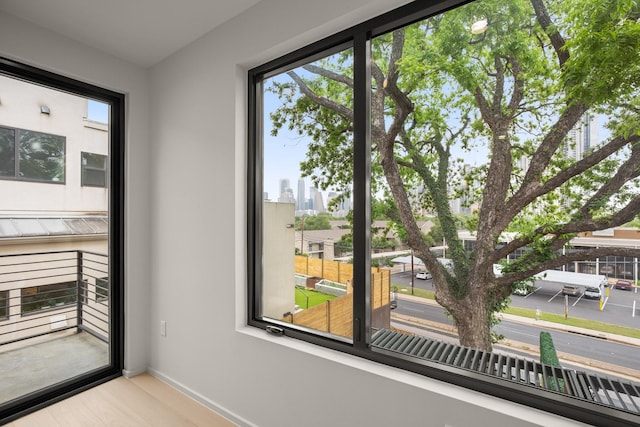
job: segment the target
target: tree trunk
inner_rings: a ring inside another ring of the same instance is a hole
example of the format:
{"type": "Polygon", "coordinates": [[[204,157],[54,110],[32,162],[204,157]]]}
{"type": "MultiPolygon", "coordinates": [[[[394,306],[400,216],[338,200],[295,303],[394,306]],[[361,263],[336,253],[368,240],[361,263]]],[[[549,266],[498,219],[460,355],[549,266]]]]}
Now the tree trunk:
{"type": "Polygon", "coordinates": [[[487,283],[481,284],[469,283],[470,288],[475,290],[468,293],[463,299],[456,299],[451,293],[444,298],[436,292],[436,299],[452,316],[458,330],[459,342],[463,346],[486,351],[492,351],[491,329],[489,319],[490,314],[487,310],[489,303],[487,290],[492,285],[487,283]]]}

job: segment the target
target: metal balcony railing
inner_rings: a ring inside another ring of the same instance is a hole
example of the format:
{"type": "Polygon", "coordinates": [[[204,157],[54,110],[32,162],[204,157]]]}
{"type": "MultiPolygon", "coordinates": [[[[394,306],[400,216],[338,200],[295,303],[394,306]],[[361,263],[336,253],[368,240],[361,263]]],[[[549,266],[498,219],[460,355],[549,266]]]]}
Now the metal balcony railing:
{"type": "Polygon", "coordinates": [[[108,256],[87,251],[73,250],[67,251],[4,255],[0,256],[0,352],[4,346],[33,338],[71,329],[87,332],[105,342],[109,342],[109,279],[108,256]]]}

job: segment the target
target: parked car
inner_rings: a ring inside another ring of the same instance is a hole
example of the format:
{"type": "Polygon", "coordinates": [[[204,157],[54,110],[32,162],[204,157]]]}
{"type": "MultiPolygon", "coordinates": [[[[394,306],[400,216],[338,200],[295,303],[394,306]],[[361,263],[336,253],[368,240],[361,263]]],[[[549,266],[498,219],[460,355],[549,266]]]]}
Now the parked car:
{"type": "Polygon", "coordinates": [[[528,295],[536,290],[535,286],[529,285],[527,284],[523,284],[513,288],[512,293],[515,295],[525,296],[528,295]]]}
{"type": "Polygon", "coordinates": [[[600,287],[586,287],[584,294],[585,298],[600,299],[602,295],[602,292],[600,287]]]}
{"type": "Polygon", "coordinates": [[[579,296],[581,293],[581,288],[577,286],[573,285],[565,285],[562,290],[562,294],[565,295],[579,296]]]}
{"type": "Polygon", "coordinates": [[[617,280],[614,286],[615,289],[631,290],[632,288],[632,284],[630,281],[626,280],[617,280]]]}
{"type": "Polygon", "coordinates": [[[416,274],[416,278],[418,279],[427,280],[432,279],[432,276],[430,272],[426,271],[421,271],[416,274]]]}

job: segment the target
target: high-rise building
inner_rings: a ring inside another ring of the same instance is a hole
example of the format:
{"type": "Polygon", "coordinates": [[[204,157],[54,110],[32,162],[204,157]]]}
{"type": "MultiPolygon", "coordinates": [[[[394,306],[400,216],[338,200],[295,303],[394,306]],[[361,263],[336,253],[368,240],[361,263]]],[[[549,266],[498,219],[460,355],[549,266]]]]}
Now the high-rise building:
{"type": "Polygon", "coordinates": [[[297,193],[297,197],[296,210],[303,210],[307,209],[305,195],[305,183],[304,179],[299,179],[298,182],[297,193]]]}
{"type": "Polygon", "coordinates": [[[318,212],[324,212],[326,211],[323,199],[322,192],[321,192],[316,189],[315,190],[315,191],[313,199],[313,209],[318,212]]]}
{"type": "Polygon", "coordinates": [[[308,209],[314,210],[316,209],[315,204],[315,198],[317,191],[318,190],[314,187],[310,187],[309,190],[309,192],[308,209]]]}
{"type": "Polygon", "coordinates": [[[577,160],[581,160],[590,149],[594,145],[598,142],[598,126],[597,117],[593,116],[588,113],[585,113],[575,126],[569,132],[564,149],[566,155],[577,160]]]}
{"type": "Polygon", "coordinates": [[[281,197],[283,194],[287,193],[288,190],[290,190],[290,183],[289,179],[288,179],[283,178],[279,180],[279,195],[277,196],[281,197]]]}

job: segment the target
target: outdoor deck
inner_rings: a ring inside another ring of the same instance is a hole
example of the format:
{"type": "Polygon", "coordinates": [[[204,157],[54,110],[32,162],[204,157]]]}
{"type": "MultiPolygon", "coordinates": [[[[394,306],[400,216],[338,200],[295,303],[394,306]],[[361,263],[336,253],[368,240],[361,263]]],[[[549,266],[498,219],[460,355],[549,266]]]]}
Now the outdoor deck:
{"type": "Polygon", "coordinates": [[[86,332],[65,331],[47,335],[45,340],[41,339],[37,342],[23,341],[21,347],[5,351],[0,351],[0,377],[4,380],[0,382],[0,404],[13,399],[104,366],[109,363],[109,355],[108,344],[86,332]]]}

